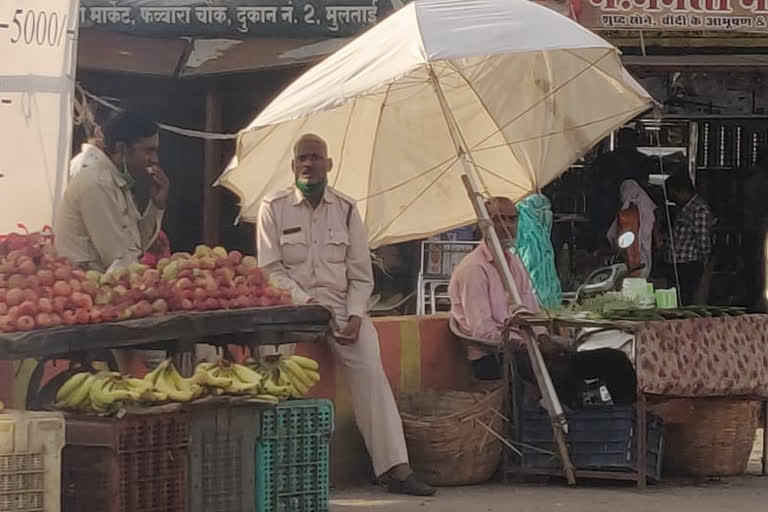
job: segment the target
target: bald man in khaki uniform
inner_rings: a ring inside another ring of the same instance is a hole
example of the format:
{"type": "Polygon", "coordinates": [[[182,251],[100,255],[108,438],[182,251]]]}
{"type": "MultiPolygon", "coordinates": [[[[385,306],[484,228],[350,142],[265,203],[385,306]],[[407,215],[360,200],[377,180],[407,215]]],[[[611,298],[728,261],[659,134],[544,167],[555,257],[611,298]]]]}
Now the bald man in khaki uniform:
{"type": "Polygon", "coordinates": [[[353,201],[327,186],[327,174],[332,166],[325,141],[316,135],[305,135],[296,143],[292,165],[296,179],[294,186],[270,195],[263,200],[259,211],[257,240],[259,264],[280,287],[290,290],[295,301],[303,304],[316,302],[331,308],[335,314],[334,340],[329,343],[345,373],[352,397],[356,420],[372,460],[376,475],[388,478],[390,492],[423,496],[433,495],[435,491],[415,476],[409,466],[401,419],[381,362],[378,335],[366,313],[373,286],[373,277],[365,227],[353,201]]]}

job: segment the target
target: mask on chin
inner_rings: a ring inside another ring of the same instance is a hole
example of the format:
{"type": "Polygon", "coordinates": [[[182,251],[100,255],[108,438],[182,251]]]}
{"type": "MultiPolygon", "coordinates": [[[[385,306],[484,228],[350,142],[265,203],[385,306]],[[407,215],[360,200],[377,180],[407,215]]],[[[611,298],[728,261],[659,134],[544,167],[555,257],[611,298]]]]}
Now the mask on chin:
{"type": "Polygon", "coordinates": [[[306,197],[316,197],[323,192],[327,184],[327,178],[328,177],[324,176],[321,181],[315,183],[311,183],[304,181],[297,177],[295,181],[295,185],[302,193],[306,197]]]}

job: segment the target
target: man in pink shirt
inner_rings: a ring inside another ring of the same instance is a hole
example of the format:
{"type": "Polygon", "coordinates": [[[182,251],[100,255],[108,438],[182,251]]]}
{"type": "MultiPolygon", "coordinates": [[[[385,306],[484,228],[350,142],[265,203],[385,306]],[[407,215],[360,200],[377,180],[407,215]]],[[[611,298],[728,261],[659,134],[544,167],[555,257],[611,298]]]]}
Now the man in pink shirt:
{"type": "MultiPolygon", "coordinates": [[[[493,255],[484,240],[475,250],[464,258],[452,274],[449,290],[452,306],[451,313],[462,331],[475,338],[501,343],[504,326],[511,313],[504,285],[494,264],[493,255]]],[[[516,237],[519,214],[514,202],[507,198],[494,198],[485,203],[503,247],[507,248],[512,246],[516,237]]],[[[530,313],[539,312],[539,305],[527,271],[520,258],[506,250],[508,264],[522,301],[522,307],[530,313]]],[[[477,377],[488,379],[500,378],[496,357],[469,346],[468,354],[477,377]]],[[[542,352],[555,354],[563,351],[563,347],[552,341],[547,334],[546,329],[540,328],[536,330],[542,352]]],[[[512,332],[511,336],[519,342],[520,349],[524,350],[519,333],[512,332]]]]}
{"type": "MultiPolygon", "coordinates": [[[[514,307],[510,306],[503,283],[494,265],[493,256],[484,240],[475,250],[464,258],[452,274],[449,291],[452,304],[451,313],[461,330],[471,337],[501,343],[505,323],[514,307]]],[[[574,352],[563,343],[553,340],[544,328],[535,329],[539,346],[561,400],[568,405],[576,404],[584,379],[597,378],[605,380],[617,403],[632,403],[634,399],[634,373],[630,362],[623,353],[608,349],[585,352],[574,352]]],[[[518,212],[514,202],[507,198],[496,197],[485,204],[503,247],[512,248],[517,235],[518,212]]],[[[510,251],[506,251],[509,267],[522,301],[521,308],[536,314],[540,308],[527,271],[520,259],[510,251]]],[[[468,353],[476,378],[484,380],[493,380],[501,378],[498,355],[480,351],[469,346],[468,353]]],[[[517,343],[517,366],[522,380],[535,382],[527,352],[519,332],[510,331],[511,340],[517,343]]]]}

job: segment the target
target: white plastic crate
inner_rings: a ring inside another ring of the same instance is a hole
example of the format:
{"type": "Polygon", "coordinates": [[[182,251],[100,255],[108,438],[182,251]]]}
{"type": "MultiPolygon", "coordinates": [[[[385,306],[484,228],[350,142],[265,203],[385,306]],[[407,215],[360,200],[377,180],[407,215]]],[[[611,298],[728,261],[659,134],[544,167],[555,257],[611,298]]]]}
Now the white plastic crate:
{"type": "Polygon", "coordinates": [[[61,454],[65,441],[65,422],[62,414],[53,412],[39,412],[8,410],[0,414],[0,512],[60,512],[61,472],[61,454]]]}

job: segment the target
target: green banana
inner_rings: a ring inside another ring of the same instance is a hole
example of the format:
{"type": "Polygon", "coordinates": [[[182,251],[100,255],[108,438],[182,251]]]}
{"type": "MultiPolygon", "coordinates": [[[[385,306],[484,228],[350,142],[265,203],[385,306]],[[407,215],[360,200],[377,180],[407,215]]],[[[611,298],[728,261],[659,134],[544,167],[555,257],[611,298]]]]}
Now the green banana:
{"type": "Polygon", "coordinates": [[[91,374],[87,372],[82,372],[74,375],[65,382],[58,391],[56,397],[56,401],[62,402],[79,388],[87,379],[91,374]]]}

